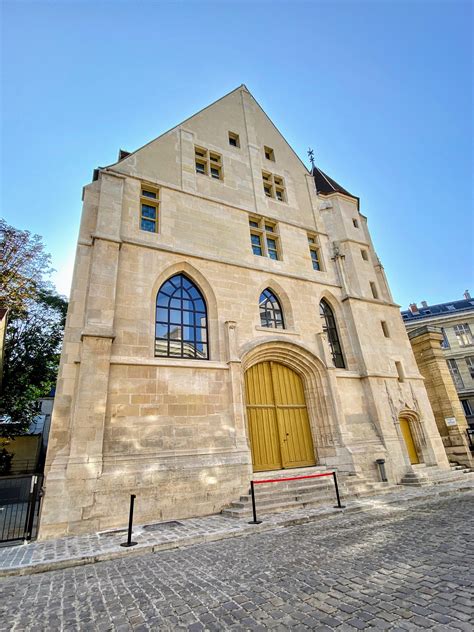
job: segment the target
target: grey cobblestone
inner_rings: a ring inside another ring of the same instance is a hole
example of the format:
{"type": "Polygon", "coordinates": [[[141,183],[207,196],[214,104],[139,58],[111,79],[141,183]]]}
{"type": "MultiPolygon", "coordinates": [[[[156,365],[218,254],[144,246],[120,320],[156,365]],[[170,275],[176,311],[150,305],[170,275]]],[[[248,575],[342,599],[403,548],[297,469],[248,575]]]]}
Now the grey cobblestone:
{"type": "Polygon", "coordinates": [[[402,510],[395,508],[351,515],[234,538],[151,554],[140,555],[38,574],[4,578],[0,582],[0,631],[34,631],[143,632],[151,630],[188,630],[192,632],[232,630],[313,630],[347,632],[362,630],[454,630],[469,632],[473,629],[471,594],[474,582],[474,562],[472,550],[467,545],[473,535],[473,494],[462,494],[402,510]]]}

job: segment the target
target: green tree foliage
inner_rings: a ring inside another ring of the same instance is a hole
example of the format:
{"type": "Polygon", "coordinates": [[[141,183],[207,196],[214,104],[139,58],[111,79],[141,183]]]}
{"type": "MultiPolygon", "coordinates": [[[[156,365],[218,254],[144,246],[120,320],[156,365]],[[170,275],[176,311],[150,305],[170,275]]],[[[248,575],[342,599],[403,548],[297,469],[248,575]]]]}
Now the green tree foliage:
{"type": "Polygon", "coordinates": [[[50,256],[44,252],[44,247],[38,235],[33,236],[27,231],[19,231],[2,221],[0,227],[0,254],[3,258],[0,275],[0,306],[10,308],[4,348],[2,391],[0,398],[0,415],[12,423],[0,424],[0,436],[13,436],[25,431],[38,412],[38,398],[48,395],[56,381],[62,339],[68,301],[53,290],[47,279],[51,271],[49,264],[50,256]]]}
{"type": "Polygon", "coordinates": [[[15,315],[24,311],[30,299],[36,299],[38,292],[48,287],[47,279],[52,271],[50,263],[51,257],[45,251],[40,235],[33,235],[28,231],[22,231],[7,224],[4,219],[0,219],[0,306],[8,309],[15,315]]]}

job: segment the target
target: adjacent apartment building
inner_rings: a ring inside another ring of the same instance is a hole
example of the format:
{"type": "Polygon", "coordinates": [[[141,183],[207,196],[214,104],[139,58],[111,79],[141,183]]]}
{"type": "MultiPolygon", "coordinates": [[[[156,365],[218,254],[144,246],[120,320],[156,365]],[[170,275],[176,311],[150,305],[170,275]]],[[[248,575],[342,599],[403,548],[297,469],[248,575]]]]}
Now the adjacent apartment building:
{"type": "Polygon", "coordinates": [[[416,468],[447,472],[449,465],[399,310],[393,299],[357,199],[316,167],[309,171],[244,85],[132,153],[121,151],[117,163],[95,170],[92,182],[83,188],[84,203],[48,450],[40,537],[89,532],[126,524],[130,493],[137,494],[136,522],[142,522],[215,513],[247,491],[253,472],[320,465],[361,480],[378,480],[377,459],[385,459],[390,482],[400,482],[416,468]]]}
{"type": "Polygon", "coordinates": [[[411,304],[408,310],[402,312],[402,317],[408,332],[411,332],[423,325],[431,325],[440,328],[442,336],[441,346],[467,421],[471,429],[474,431],[474,302],[467,289],[463,299],[435,305],[428,305],[426,301],[422,301],[420,307],[415,303],[411,304]]]}

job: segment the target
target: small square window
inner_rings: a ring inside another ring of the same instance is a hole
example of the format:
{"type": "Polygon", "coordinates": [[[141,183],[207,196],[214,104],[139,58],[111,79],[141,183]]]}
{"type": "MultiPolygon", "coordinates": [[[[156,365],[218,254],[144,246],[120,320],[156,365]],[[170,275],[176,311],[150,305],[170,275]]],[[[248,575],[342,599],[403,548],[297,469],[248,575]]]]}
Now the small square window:
{"type": "Polygon", "coordinates": [[[196,172],[202,174],[206,175],[206,171],[205,164],[201,162],[197,162],[196,160],[196,172]]]}
{"type": "Polygon", "coordinates": [[[210,173],[211,171],[211,177],[218,179],[220,179],[220,172],[219,168],[218,168],[211,166],[210,173]]]}
{"type": "Polygon", "coordinates": [[[239,135],[235,133],[231,132],[229,132],[229,143],[231,146],[239,148],[240,146],[240,144],[239,135]]]}
{"type": "Polygon", "coordinates": [[[318,240],[316,235],[308,234],[307,236],[308,240],[310,255],[313,269],[317,271],[322,271],[320,249],[318,244],[318,240]]]}
{"type": "Polygon", "coordinates": [[[266,185],[264,185],[264,189],[265,193],[266,196],[271,198],[272,196],[272,191],[270,186],[266,185]]]}
{"type": "Polygon", "coordinates": [[[383,333],[386,338],[390,338],[390,335],[386,321],[381,321],[381,325],[383,333]]]}
{"type": "Polygon", "coordinates": [[[376,299],[378,299],[378,293],[377,288],[374,282],[370,282],[370,286],[373,298],[376,299]]]}
{"type": "Polygon", "coordinates": [[[251,219],[249,221],[249,225],[252,227],[258,228],[259,226],[259,222],[251,219]]]}
{"type": "Polygon", "coordinates": [[[156,199],[156,192],[148,190],[142,189],[141,195],[144,197],[147,197],[152,199],[156,199]]]}
{"type": "Polygon", "coordinates": [[[276,188],[275,194],[276,192],[276,197],[279,201],[283,201],[283,192],[281,190],[277,189],[276,188]]]}
{"type": "Polygon", "coordinates": [[[264,151],[265,157],[268,161],[269,160],[275,161],[274,151],[272,148],[265,146],[264,147],[264,151]]]}
{"type": "Polygon", "coordinates": [[[361,249],[361,254],[362,258],[364,261],[368,261],[369,259],[367,250],[363,249],[361,249]]]}
{"type": "Polygon", "coordinates": [[[357,219],[353,219],[352,222],[353,220],[353,225],[355,228],[359,228],[359,224],[357,219]]]}

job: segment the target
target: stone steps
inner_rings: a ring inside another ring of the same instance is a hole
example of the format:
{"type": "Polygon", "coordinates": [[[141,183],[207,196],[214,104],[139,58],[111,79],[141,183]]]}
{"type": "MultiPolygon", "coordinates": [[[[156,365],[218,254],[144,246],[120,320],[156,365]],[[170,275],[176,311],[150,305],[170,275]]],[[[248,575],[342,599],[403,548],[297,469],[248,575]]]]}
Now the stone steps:
{"type": "MultiPolygon", "coordinates": [[[[255,485],[255,493],[257,512],[263,514],[276,513],[320,506],[334,506],[336,502],[336,495],[332,476],[318,478],[289,481],[278,483],[270,483],[263,485],[255,485]]],[[[340,475],[338,481],[341,500],[378,494],[395,490],[395,486],[384,483],[372,482],[340,475]]],[[[252,506],[250,490],[248,494],[242,496],[222,511],[223,515],[240,518],[252,516],[252,506]]],[[[305,468],[299,471],[279,472],[275,474],[269,473],[260,473],[256,475],[254,480],[277,479],[292,476],[302,476],[315,473],[329,473],[333,471],[320,467],[318,468],[305,468]]]]}
{"type": "Polygon", "coordinates": [[[451,464],[449,470],[443,469],[436,467],[425,467],[415,466],[413,471],[406,474],[399,483],[402,485],[416,487],[434,485],[445,483],[467,480],[474,477],[474,473],[467,467],[460,465],[451,464]]]}

